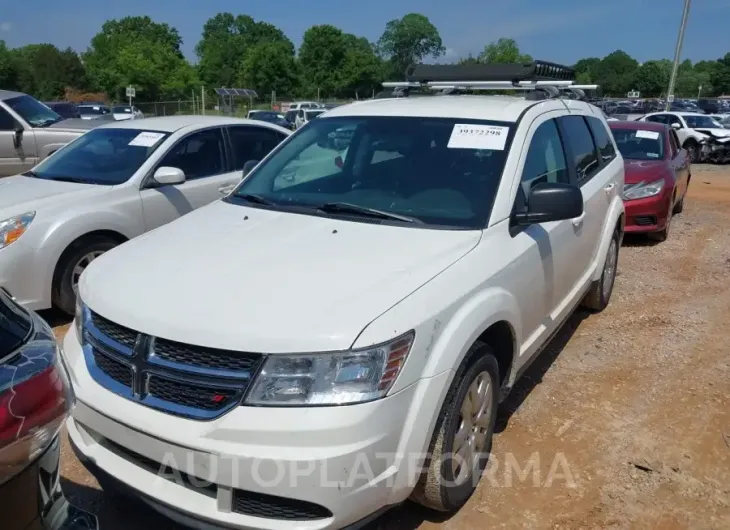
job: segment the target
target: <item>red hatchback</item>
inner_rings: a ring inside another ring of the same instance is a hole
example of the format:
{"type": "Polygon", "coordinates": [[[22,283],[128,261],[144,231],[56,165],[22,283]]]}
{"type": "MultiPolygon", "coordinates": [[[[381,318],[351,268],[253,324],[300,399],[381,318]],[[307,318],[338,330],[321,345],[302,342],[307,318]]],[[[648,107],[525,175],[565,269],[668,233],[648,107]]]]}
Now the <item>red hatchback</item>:
{"type": "Polygon", "coordinates": [[[623,195],[626,214],[625,232],[645,233],[663,242],[668,236],[673,214],[681,212],[691,176],[690,162],[686,151],[681,148],[674,130],[663,124],[646,122],[628,121],[610,121],[609,124],[619,150],[624,158],[625,168],[625,183],[623,195]]]}

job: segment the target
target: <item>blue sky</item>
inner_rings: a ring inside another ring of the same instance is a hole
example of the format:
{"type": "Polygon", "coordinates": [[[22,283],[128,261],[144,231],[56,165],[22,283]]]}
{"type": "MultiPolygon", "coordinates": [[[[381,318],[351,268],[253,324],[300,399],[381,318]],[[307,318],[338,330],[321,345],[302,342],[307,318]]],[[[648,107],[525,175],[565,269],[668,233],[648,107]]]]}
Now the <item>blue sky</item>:
{"type": "MultiPolygon", "coordinates": [[[[305,30],[312,25],[328,23],[375,42],[381,34],[387,21],[411,12],[422,12],[438,27],[447,50],[447,59],[479,52],[485,44],[500,37],[516,38],[523,51],[540,59],[569,63],[586,56],[603,56],[620,48],[642,61],[673,56],[683,0],[423,0],[372,0],[353,2],[345,0],[290,0],[245,2],[232,0],[125,0],[104,6],[99,0],[33,0],[33,10],[27,3],[9,0],[0,12],[0,38],[12,47],[39,42],[47,42],[84,52],[90,39],[107,19],[144,14],[177,27],[184,40],[184,53],[195,60],[194,47],[199,39],[204,21],[219,12],[246,13],[258,20],[265,20],[279,27],[298,45],[305,30]]],[[[730,51],[730,0],[693,0],[682,58],[694,60],[715,59],[730,51]]]]}

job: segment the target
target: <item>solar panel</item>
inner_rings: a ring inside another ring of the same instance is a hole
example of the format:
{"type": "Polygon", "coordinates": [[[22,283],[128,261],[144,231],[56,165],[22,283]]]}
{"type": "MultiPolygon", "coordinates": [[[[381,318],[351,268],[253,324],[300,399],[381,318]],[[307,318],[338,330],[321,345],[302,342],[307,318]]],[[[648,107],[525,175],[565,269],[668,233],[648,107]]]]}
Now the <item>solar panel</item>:
{"type": "Polygon", "coordinates": [[[215,91],[218,95],[225,96],[237,96],[250,97],[257,98],[258,96],[255,90],[242,88],[216,88],[215,91]]]}

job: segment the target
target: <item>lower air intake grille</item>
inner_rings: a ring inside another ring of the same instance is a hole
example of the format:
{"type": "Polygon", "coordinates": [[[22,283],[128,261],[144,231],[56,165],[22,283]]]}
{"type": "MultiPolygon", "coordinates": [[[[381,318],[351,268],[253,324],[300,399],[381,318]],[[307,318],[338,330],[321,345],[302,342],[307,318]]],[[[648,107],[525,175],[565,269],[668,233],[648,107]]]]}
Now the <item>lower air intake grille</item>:
{"type": "Polygon", "coordinates": [[[234,490],[233,501],[233,512],[260,518],[300,521],[316,520],[330,518],[333,514],[326,508],[309,502],[270,495],[239,490],[234,490]]]}
{"type": "Polygon", "coordinates": [[[639,226],[651,226],[657,224],[657,218],[654,216],[636,216],[634,219],[635,224],[639,226]]]}

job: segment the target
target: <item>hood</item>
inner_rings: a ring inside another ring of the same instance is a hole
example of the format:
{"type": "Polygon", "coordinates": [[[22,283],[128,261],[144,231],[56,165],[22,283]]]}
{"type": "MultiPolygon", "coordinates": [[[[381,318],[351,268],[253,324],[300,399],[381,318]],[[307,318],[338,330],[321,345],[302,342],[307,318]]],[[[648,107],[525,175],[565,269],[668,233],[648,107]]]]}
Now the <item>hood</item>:
{"type": "Polygon", "coordinates": [[[730,138],[730,130],[721,128],[700,128],[694,130],[712,137],[719,138],[730,138]]]}
{"type": "Polygon", "coordinates": [[[390,226],[250,208],[219,201],[117,247],[94,261],[86,270],[80,282],[81,297],[92,310],[113,321],[142,332],[180,342],[231,350],[273,353],[347,350],[368,324],[465,255],[479,242],[481,231],[436,230],[390,226]]]}
{"type": "Polygon", "coordinates": [[[98,192],[111,188],[97,185],[53,181],[19,175],[0,179],[0,220],[12,215],[20,214],[30,211],[37,211],[49,204],[58,206],[61,196],[65,199],[72,194],[75,198],[80,193],[98,192]]]}
{"type": "Polygon", "coordinates": [[[668,169],[668,165],[666,161],[662,160],[632,160],[624,159],[625,167],[625,184],[635,184],[643,181],[650,182],[660,179],[665,174],[668,169]]]}
{"type": "Polygon", "coordinates": [[[49,126],[48,129],[61,130],[68,132],[72,132],[76,131],[83,132],[95,128],[102,124],[102,122],[96,123],[92,120],[77,118],[70,118],[58,122],[49,126]]]}

